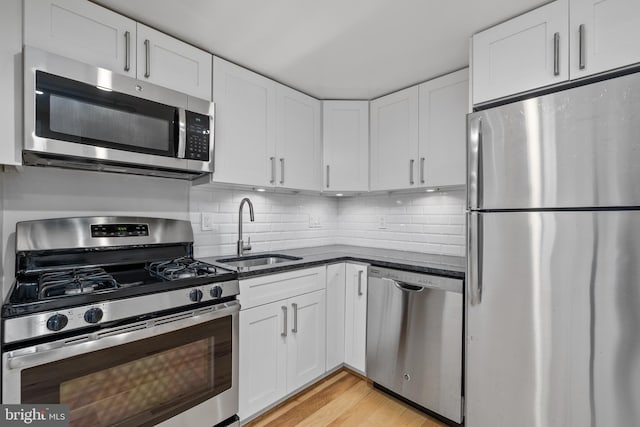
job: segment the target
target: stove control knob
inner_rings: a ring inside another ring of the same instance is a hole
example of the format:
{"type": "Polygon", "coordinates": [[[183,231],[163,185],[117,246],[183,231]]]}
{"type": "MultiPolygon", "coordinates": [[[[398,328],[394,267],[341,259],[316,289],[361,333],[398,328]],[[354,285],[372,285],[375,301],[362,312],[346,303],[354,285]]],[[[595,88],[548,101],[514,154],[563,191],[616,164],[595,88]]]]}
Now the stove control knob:
{"type": "Polygon", "coordinates": [[[216,298],[220,298],[222,295],[223,290],[222,289],[220,286],[215,286],[211,288],[210,293],[211,297],[216,298]]]}
{"type": "Polygon", "coordinates": [[[84,313],[84,320],[88,323],[94,324],[99,322],[102,319],[103,315],[103,311],[99,308],[91,308],[84,313]]]}
{"type": "Polygon", "coordinates": [[[189,299],[193,302],[198,302],[202,299],[203,295],[203,292],[199,289],[194,289],[190,291],[189,295],[189,299]]]}
{"type": "Polygon", "coordinates": [[[46,325],[48,330],[55,331],[60,331],[66,326],[68,322],[68,317],[63,314],[55,314],[48,319],[46,325]]]}

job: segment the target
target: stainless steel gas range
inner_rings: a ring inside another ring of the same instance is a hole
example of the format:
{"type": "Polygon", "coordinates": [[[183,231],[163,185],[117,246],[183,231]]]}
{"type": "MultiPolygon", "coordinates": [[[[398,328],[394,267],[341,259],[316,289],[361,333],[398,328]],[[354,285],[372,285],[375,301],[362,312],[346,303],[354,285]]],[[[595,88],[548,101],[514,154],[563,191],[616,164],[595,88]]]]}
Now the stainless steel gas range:
{"type": "Polygon", "coordinates": [[[193,232],[189,221],[134,217],[78,217],[22,222],[16,226],[16,280],[2,309],[2,402],[30,404],[62,403],[70,405],[70,425],[110,425],[133,426],[150,425],[211,426],[237,424],[238,394],[238,283],[236,273],[193,259],[193,232]]]}

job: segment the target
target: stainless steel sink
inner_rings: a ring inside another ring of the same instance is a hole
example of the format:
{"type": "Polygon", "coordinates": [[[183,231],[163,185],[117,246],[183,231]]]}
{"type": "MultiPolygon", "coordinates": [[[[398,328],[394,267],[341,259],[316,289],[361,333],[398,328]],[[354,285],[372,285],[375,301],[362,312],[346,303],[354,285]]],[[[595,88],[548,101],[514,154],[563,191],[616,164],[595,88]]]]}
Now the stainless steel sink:
{"type": "Polygon", "coordinates": [[[247,269],[253,267],[266,266],[291,261],[300,260],[303,258],[286,255],[278,254],[266,254],[262,255],[248,256],[220,259],[215,260],[219,263],[224,264],[242,269],[247,269]]]}

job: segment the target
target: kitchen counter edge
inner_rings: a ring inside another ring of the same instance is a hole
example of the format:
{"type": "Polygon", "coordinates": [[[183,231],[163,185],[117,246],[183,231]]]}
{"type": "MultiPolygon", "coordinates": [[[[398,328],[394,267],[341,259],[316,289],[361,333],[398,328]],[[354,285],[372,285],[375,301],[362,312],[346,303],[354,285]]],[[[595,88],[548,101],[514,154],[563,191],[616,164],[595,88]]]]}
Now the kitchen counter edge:
{"type": "MultiPolygon", "coordinates": [[[[359,247],[341,247],[334,249],[330,246],[326,247],[305,248],[263,252],[281,254],[300,257],[303,259],[238,271],[238,276],[240,280],[248,278],[274,274],[289,271],[342,262],[357,262],[364,263],[374,266],[460,279],[464,279],[466,262],[464,257],[415,253],[410,252],[359,247]],[[409,258],[423,258],[423,257],[447,260],[451,264],[432,261],[405,259],[409,258]]],[[[220,259],[229,258],[229,256],[219,256],[215,257],[200,258],[204,261],[219,265],[225,268],[230,268],[216,261],[220,259]]],[[[250,255],[259,255],[262,253],[253,253],[250,255]]]]}

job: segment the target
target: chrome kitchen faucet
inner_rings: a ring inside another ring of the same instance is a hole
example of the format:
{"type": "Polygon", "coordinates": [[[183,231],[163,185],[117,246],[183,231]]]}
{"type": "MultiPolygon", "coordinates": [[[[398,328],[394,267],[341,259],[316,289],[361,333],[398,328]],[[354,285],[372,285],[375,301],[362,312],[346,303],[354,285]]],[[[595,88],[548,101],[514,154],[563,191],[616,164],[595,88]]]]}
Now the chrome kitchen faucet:
{"type": "Polygon", "coordinates": [[[240,204],[239,209],[238,239],[237,244],[237,255],[242,256],[245,250],[251,250],[250,236],[246,245],[244,244],[243,239],[243,229],[242,231],[243,223],[243,207],[246,202],[249,206],[250,216],[250,221],[254,223],[254,212],[252,203],[249,198],[243,198],[240,204]]]}

